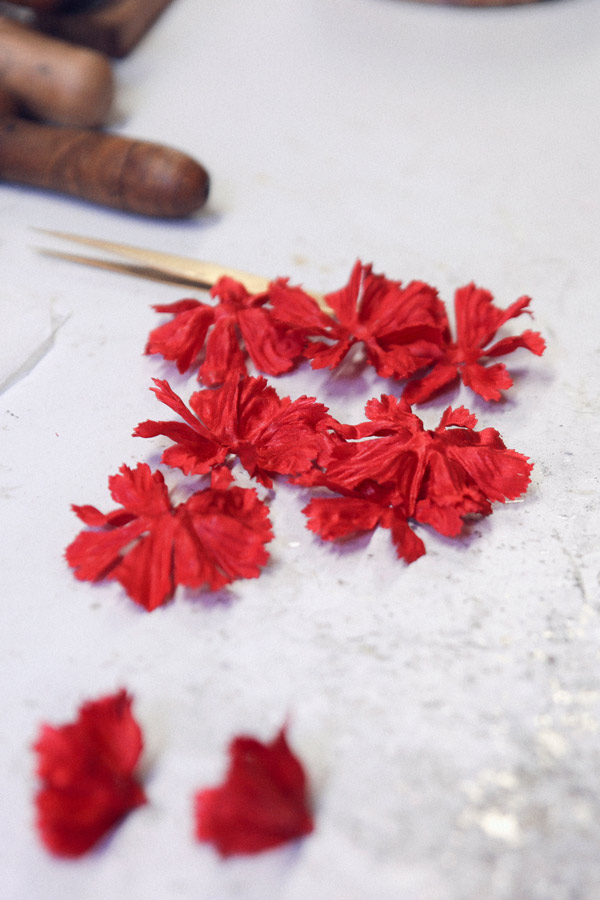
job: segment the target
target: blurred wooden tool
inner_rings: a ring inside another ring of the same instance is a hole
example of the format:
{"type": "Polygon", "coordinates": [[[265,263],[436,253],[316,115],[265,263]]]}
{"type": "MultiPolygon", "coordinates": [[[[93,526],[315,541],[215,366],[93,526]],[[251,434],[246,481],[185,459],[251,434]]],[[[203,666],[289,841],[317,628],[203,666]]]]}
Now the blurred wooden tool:
{"type": "Polygon", "coordinates": [[[70,0],[10,0],[10,3],[19,6],[23,6],[42,11],[56,11],[65,8],[70,2],[70,0]]]}
{"type": "Polygon", "coordinates": [[[94,3],[88,8],[78,10],[59,12],[40,12],[36,17],[36,21],[41,30],[58,37],[104,52],[110,56],[119,58],[127,55],[141,39],[172,0],[105,0],[101,4],[94,3]]]}
{"type": "Polygon", "coordinates": [[[115,88],[112,68],[107,56],[94,50],[76,46],[40,33],[7,17],[0,16],[0,85],[16,100],[23,111],[35,117],[51,123],[92,127],[102,124],[107,120],[113,101],[115,88]]]}
{"type": "Polygon", "coordinates": [[[209,177],[204,168],[189,156],[175,149],[162,145],[81,128],[52,126],[21,119],[13,114],[14,102],[10,96],[0,92],[0,179],[59,192],[116,209],[154,217],[183,218],[198,210],[206,201],[209,188],[209,177]]]}

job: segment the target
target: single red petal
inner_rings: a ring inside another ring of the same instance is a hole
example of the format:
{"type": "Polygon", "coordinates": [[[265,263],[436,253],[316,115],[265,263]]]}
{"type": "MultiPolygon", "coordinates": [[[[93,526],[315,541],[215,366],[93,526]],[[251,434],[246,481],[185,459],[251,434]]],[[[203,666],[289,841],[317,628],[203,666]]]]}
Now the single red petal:
{"type": "Polygon", "coordinates": [[[290,287],[284,279],[278,279],[269,285],[269,298],[275,316],[277,320],[308,335],[319,335],[323,336],[328,334],[333,322],[332,318],[321,309],[314,298],[298,287],[290,287]]]}
{"type": "Polygon", "coordinates": [[[251,294],[241,282],[229,276],[221,276],[210,290],[210,294],[220,300],[222,306],[228,307],[236,311],[258,305],[263,305],[268,299],[268,293],[264,292],[260,294],[251,294]]]}
{"type": "Polygon", "coordinates": [[[311,365],[312,369],[329,368],[333,369],[337,368],[356,341],[354,339],[343,337],[331,344],[321,341],[309,342],[305,348],[304,353],[305,357],[311,360],[311,365]]]}
{"type": "Polygon", "coordinates": [[[169,307],[154,307],[159,311],[170,311],[176,313],[172,320],[156,328],[150,333],[145,352],[149,354],[158,354],[167,360],[176,362],[178,370],[183,373],[189,369],[195,361],[203,348],[208,330],[216,317],[214,309],[196,301],[191,300],[173,304],[169,307]]]}
{"type": "Polygon", "coordinates": [[[127,552],[118,565],[110,573],[108,577],[119,582],[134,601],[147,610],[151,611],[171,600],[175,586],[172,573],[173,544],[177,536],[177,524],[173,515],[164,515],[155,521],[151,531],[145,535],[127,552]]]}
{"type": "Polygon", "coordinates": [[[538,356],[542,355],[546,347],[546,342],[539,332],[535,332],[528,330],[517,336],[507,337],[500,340],[485,350],[485,355],[491,357],[503,355],[511,353],[520,348],[526,349],[538,356]]]}
{"type": "Polygon", "coordinates": [[[233,317],[222,317],[217,320],[208,337],[205,358],[199,370],[199,380],[208,385],[218,385],[226,381],[229,376],[246,374],[246,366],[244,354],[240,348],[236,322],[233,317]]]}
{"type": "MultiPolygon", "coordinates": [[[[434,528],[437,532],[447,537],[457,537],[463,529],[463,516],[468,512],[462,504],[458,507],[450,503],[441,504],[436,502],[429,497],[417,503],[415,517],[420,524],[427,524],[434,528]]],[[[479,508],[471,510],[479,512],[479,508]]]]}
{"type": "Polygon", "coordinates": [[[212,309],[194,298],[185,298],[181,300],[166,304],[155,304],[151,307],[157,312],[162,313],[171,313],[174,315],[184,312],[197,309],[201,307],[205,309],[212,309]]]}
{"type": "Polygon", "coordinates": [[[37,824],[41,839],[51,852],[66,857],[78,856],[90,849],[132,809],[146,802],[145,793],[133,774],[144,746],[141,731],[131,712],[131,697],[123,690],[117,694],[84,704],[76,721],[60,727],[42,726],[34,748],[37,755],[37,771],[42,783],[36,796],[37,824]]]}
{"type": "Polygon", "coordinates": [[[71,507],[72,511],[87,525],[92,526],[100,526],[108,524],[108,517],[96,508],[90,505],[84,505],[80,506],[73,504],[71,507]]]}
{"type": "Polygon", "coordinates": [[[269,745],[249,737],[240,737],[233,740],[229,748],[230,764],[223,785],[198,792],[195,798],[196,835],[198,840],[212,843],[222,856],[260,852],[310,833],[315,826],[308,805],[306,776],[301,764],[288,746],[284,728],[269,745]]]}
{"type": "Polygon", "coordinates": [[[108,577],[121,560],[123,552],[127,546],[144,531],[144,523],[136,520],[121,528],[108,531],[97,531],[81,532],[67,548],[65,554],[68,564],[74,571],[75,576],[78,580],[95,581],[108,577]]]}
{"type": "Polygon", "coordinates": [[[342,289],[325,295],[325,302],[335,313],[340,324],[351,332],[357,320],[358,308],[365,282],[371,274],[371,266],[357,261],[354,265],[348,282],[342,289]]]}
{"type": "Polygon", "coordinates": [[[533,465],[526,456],[510,449],[499,449],[488,446],[475,446],[459,448],[449,446],[447,450],[448,456],[458,462],[483,494],[491,501],[505,502],[505,500],[514,500],[525,493],[529,484],[533,465]]]}
{"type": "Polygon", "coordinates": [[[459,375],[457,366],[442,359],[425,375],[408,383],[403,391],[402,396],[409,404],[423,403],[435,397],[444,390],[449,388],[458,382],[459,375]]]}
{"type": "Polygon", "coordinates": [[[408,564],[412,563],[426,553],[425,546],[423,542],[410,527],[406,518],[400,511],[394,511],[391,521],[391,529],[392,539],[395,546],[398,557],[402,559],[408,564]]]}
{"type": "Polygon", "coordinates": [[[118,474],[108,477],[109,488],[112,498],[123,506],[130,513],[136,516],[154,516],[161,515],[169,510],[170,506],[167,489],[162,474],[158,471],[152,472],[147,464],[139,463],[134,470],[125,465],[121,466],[118,474]]]}
{"type": "Polygon", "coordinates": [[[464,287],[458,289],[455,294],[455,307],[457,334],[457,342],[465,353],[466,359],[471,351],[483,348],[491,340],[502,325],[512,318],[516,318],[524,313],[530,313],[528,309],[531,299],[525,296],[519,298],[507,308],[503,310],[495,306],[490,292],[472,283],[464,287]]]}
{"type": "MultiPolygon", "coordinates": [[[[234,486],[225,491],[210,490],[193,495],[183,506],[188,529],[197,538],[212,575],[208,581],[212,588],[215,578],[222,582],[224,575],[227,583],[238,578],[256,578],[270,556],[264,547],[273,537],[267,507],[257,496],[255,491],[234,486]]],[[[190,582],[190,586],[199,586],[200,582],[190,582]]],[[[178,558],[176,567],[181,567],[182,561],[178,558]]]]}
{"type": "Polygon", "coordinates": [[[438,433],[450,427],[459,427],[466,428],[470,430],[474,429],[478,421],[476,416],[469,411],[466,407],[462,406],[454,409],[449,406],[444,412],[436,431],[438,433]]]}
{"type": "Polygon", "coordinates": [[[364,498],[358,497],[337,497],[315,498],[301,511],[308,517],[307,527],[328,542],[355,536],[361,533],[371,531],[380,523],[384,511],[381,505],[364,498]]]}
{"type": "Polygon", "coordinates": [[[510,388],[513,382],[504,364],[498,363],[488,367],[483,366],[478,363],[471,363],[462,367],[461,376],[464,384],[487,401],[499,401],[502,396],[501,391],[510,388]]]}
{"type": "Polygon", "coordinates": [[[301,356],[306,341],[302,335],[276,322],[267,310],[260,308],[253,308],[239,312],[238,322],[247,351],[253,363],[259,371],[272,375],[279,375],[291,370],[301,356]]]}

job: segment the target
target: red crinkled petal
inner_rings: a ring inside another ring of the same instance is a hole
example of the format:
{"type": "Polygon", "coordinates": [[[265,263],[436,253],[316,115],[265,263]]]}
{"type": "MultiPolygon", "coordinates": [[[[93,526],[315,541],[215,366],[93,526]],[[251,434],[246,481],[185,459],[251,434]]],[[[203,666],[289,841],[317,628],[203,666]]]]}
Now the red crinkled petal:
{"type": "Polygon", "coordinates": [[[457,335],[457,342],[461,348],[473,350],[477,348],[483,348],[493,337],[500,327],[510,319],[517,317],[526,312],[531,301],[529,297],[524,296],[518,299],[505,310],[496,307],[493,302],[493,295],[487,290],[477,287],[473,282],[458,289],[455,294],[455,308],[457,335]]]}
{"type": "Polygon", "coordinates": [[[459,380],[459,371],[457,365],[449,363],[443,358],[425,375],[408,383],[402,392],[402,396],[410,405],[426,402],[452,386],[459,380]]]}
{"type": "Polygon", "coordinates": [[[426,553],[425,545],[421,539],[414,532],[410,527],[406,518],[400,510],[394,510],[391,519],[391,527],[392,538],[398,557],[402,559],[409,565],[426,553]]]}
{"type": "Polygon", "coordinates": [[[308,343],[304,351],[305,357],[310,360],[311,368],[316,369],[327,368],[334,369],[338,367],[351,348],[356,342],[352,340],[345,339],[341,339],[332,344],[328,344],[322,341],[316,341],[308,343]]]}
{"type": "Polygon", "coordinates": [[[206,353],[204,361],[200,367],[198,378],[207,385],[217,385],[222,383],[229,377],[235,375],[240,376],[246,374],[246,366],[244,354],[240,348],[236,322],[234,318],[224,316],[217,320],[208,337],[206,344],[206,353]]]}
{"type": "Polygon", "coordinates": [[[325,295],[325,302],[335,313],[338,320],[345,328],[350,330],[357,318],[357,308],[366,285],[372,277],[372,270],[370,265],[364,265],[358,260],[354,265],[348,283],[339,290],[325,295]]]}
{"type": "Polygon", "coordinates": [[[216,788],[201,790],[195,798],[196,837],[201,841],[213,844],[221,855],[225,857],[236,854],[254,854],[274,847],[310,833],[315,826],[308,805],[306,776],[300,762],[289,749],[284,728],[270,744],[264,744],[251,737],[237,737],[229,746],[230,765],[223,784],[216,788]]]}
{"type": "Polygon", "coordinates": [[[272,375],[279,375],[291,370],[302,354],[306,339],[300,334],[276,322],[267,310],[260,308],[253,308],[239,312],[238,322],[245,345],[251,360],[259,371],[272,375]]]}
{"type": "Polygon", "coordinates": [[[520,335],[503,338],[485,350],[485,355],[491,357],[509,354],[520,348],[526,349],[538,356],[542,355],[546,347],[546,343],[540,333],[527,330],[520,335]]]}
{"type": "MultiPolygon", "coordinates": [[[[66,550],[66,559],[79,579],[95,581],[103,579],[117,580],[135,602],[151,612],[172,597],[176,584],[199,588],[206,583],[213,590],[238,578],[256,578],[269,557],[264,546],[272,537],[267,510],[253,490],[229,487],[226,475],[217,475],[211,488],[196,493],[184,503],[173,507],[168,499],[166,508],[149,506],[124,525],[115,525],[106,517],[105,530],[82,532],[66,550]]],[[[161,473],[152,474],[146,464],[139,464],[134,472],[125,465],[111,481],[116,492],[127,494],[118,481],[146,483],[155,488],[157,475],[163,485],[161,473]]],[[[132,492],[133,500],[142,506],[138,492],[132,492]]]]}
{"type": "Polygon", "coordinates": [[[150,333],[145,352],[149,354],[158,354],[167,360],[176,362],[178,370],[183,373],[193,365],[203,348],[208,330],[213,323],[215,316],[215,309],[195,300],[184,300],[173,304],[153,307],[160,312],[171,312],[175,315],[171,321],[157,327],[150,333]]]}
{"type": "Polygon", "coordinates": [[[385,512],[381,505],[360,496],[314,498],[302,511],[308,519],[307,526],[310,530],[319,535],[323,540],[332,541],[353,537],[363,532],[372,531],[380,522],[385,512]]]}
{"type": "Polygon", "coordinates": [[[278,279],[269,285],[269,299],[273,309],[273,314],[277,320],[307,335],[327,335],[334,321],[319,306],[314,298],[298,287],[290,287],[284,279],[278,279]]]}
{"type": "Polygon", "coordinates": [[[146,802],[145,794],[134,774],[143,746],[141,731],[131,712],[132,698],[122,689],[117,694],[84,704],[80,709],[78,719],[73,723],[58,727],[43,725],[34,747],[38,760],[37,771],[42,783],[36,796],[37,826],[41,839],[50,851],[60,856],[75,857],[87,852],[132,809],[146,802]]]}
{"type": "Polygon", "coordinates": [[[487,401],[499,401],[502,396],[501,391],[510,388],[513,382],[504,364],[499,363],[488,367],[483,366],[478,363],[471,363],[462,367],[461,372],[463,383],[487,401]]]}

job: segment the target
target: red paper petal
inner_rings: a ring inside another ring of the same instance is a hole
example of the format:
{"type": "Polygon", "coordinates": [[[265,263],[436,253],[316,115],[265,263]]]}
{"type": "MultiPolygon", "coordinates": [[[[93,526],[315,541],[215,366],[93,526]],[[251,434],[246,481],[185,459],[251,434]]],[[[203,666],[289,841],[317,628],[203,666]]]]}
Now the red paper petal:
{"type": "Polygon", "coordinates": [[[301,356],[306,341],[299,332],[294,331],[275,321],[267,310],[256,308],[239,312],[238,319],[239,326],[248,354],[259,371],[275,376],[290,371],[301,356]]]}
{"type": "Polygon", "coordinates": [[[485,367],[476,362],[463,366],[461,371],[463,383],[487,401],[493,400],[498,401],[502,396],[501,391],[510,388],[513,383],[504,364],[496,364],[492,366],[485,367]]]}
{"type": "Polygon", "coordinates": [[[306,777],[301,764],[288,746],[284,728],[270,744],[264,744],[252,737],[239,737],[233,740],[229,748],[230,764],[225,780],[220,787],[200,791],[195,798],[196,836],[201,841],[212,843],[222,856],[258,853],[310,833],[315,826],[308,806],[306,777]]]}
{"type": "Polygon", "coordinates": [[[78,718],[74,723],[58,727],[43,725],[34,748],[38,758],[37,772],[43,783],[36,797],[37,825],[41,839],[49,850],[57,855],[69,857],[79,856],[90,849],[132,809],[146,802],[144,792],[134,774],[143,746],[141,731],[131,712],[132,698],[123,690],[117,694],[84,704],[80,709],[78,718]]]}

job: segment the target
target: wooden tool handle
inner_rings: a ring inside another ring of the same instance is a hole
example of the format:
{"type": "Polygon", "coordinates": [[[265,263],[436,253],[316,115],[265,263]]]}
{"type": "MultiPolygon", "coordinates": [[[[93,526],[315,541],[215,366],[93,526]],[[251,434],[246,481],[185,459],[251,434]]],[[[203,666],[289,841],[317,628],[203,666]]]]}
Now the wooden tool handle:
{"type": "Polygon", "coordinates": [[[37,118],[59,124],[96,127],[106,121],[114,96],[114,79],[111,65],[106,55],[40,33],[7,17],[0,16],[0,85],[13,95],[27,112],[37,118]]]}
{"type": "Polygon", "coordinates": [[[0,121],[0,177],[8,181],[49,189],[113,208],[155,217],[183,218],[198,210],[207,200],[210,177],[201,165],[180,151],[161,145],[99,132],[67,127],[53,127],[9,116],[0,121]]]}
{"type": "Polygon", "coordinates": [[[15,4],[19,6],[25,6],[36,10],[45,11],[57,11],[66,8],[70,0],[9,0],[10,4],[15,4]]]}

